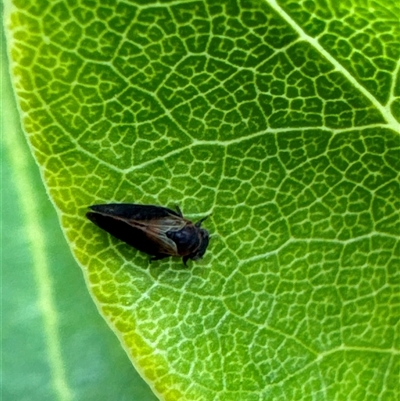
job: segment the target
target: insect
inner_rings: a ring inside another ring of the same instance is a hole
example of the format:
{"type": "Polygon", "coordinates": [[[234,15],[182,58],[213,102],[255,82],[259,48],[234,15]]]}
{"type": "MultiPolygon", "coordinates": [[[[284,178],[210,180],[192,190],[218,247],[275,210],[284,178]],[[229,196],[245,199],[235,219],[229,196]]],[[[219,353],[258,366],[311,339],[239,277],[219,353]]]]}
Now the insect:
{"type": "Polygon", "coordinates": [[[201,223],[209,216],[207,216],[195,223],[183,217],[182,212],[178,207],[176,212],[168,208],[151,205],[129,204],[101,204],[88,207],[92,210],[86,213],[87,218],[99,227],[135,248],[152,256],[149,261],[158,260],[171,256],[181,256],[185,267],[188,259],[197,260],[204,255],[209,243],[209,232],[201,227],[201,223]]]}

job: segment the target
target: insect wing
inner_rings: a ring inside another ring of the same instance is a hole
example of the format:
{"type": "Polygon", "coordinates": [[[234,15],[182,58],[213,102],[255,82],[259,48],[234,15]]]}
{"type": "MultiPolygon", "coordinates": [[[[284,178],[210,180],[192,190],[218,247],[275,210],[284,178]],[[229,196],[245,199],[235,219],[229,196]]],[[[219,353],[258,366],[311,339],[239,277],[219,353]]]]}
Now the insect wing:
{"type": "Polygon", "coordinates": [[[94,212],[87,212],[86,217],[96,225],[116,238],[143,252],[153,255],[157,254],[157,245],[144,234],[142,230],[128,224],[122,219],[116,219],[112,216],[94,212]]]}
{"type": "Polygon", "coordinates": [[[117,218],[117,217],[128,220],[136,220],[143,221],[166,217],[173,215],[174,216],[181,217],[178,213],[173,210],[168,208],[151,205],[127,204],[100,204],[96,205],[88,206],[92,211],[117,218]]]}
{"type": "Polygon", "coordinates": [[[140,250],[151,255],[178,255],[177,247],[174,241],[166,236],[166,233],[171,230],[178,230],[185,226],[186,221],[171,209],[149,205],[121,204],[90,205],[91,212],[87,212],[87,217],[95,224],[115,237],[140,250]]]}
{"type": "Polygon", "coordinates": [[[127,220],[126,223],[137,229],[141,230],[146,237],[157,245],[159,254],[174,255],[178,255],[178,250],[175,242],[166,235],[170,231],[177,231],[183,228],[186,223],[184,219],[174,215],[166,217],[148,220],[127,220]]]}

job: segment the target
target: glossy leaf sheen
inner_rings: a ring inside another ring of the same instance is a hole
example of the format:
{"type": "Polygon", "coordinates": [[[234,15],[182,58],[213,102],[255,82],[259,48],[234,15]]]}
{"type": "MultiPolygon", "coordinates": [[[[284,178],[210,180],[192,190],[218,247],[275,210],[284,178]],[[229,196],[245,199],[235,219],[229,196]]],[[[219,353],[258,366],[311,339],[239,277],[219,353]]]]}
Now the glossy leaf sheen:
{"type": "Polygon", "coordinates": [[[26,132],[74,252],[86,276],[88,287],[103,315],[122,340],[132,361],[161,398],[168,400],[285,400],[318,398],[356,400],[393,399],[399,396],[396,375],[399,367],[398,308],[399,111],[399,41],[398,10],[395,2],[340,2],[274,1],[162,2],[66,2],[35,3],[16,0],[11,8],[10,41],[14,81],[26,132]],[[179,259],[149,264],[147,257],[92,226],[84,217],[87,205],[111,202],[149,203],[172,207],[176,204],[193,219],[213,212],[205,225],[213,237],[204,259],[184,270],[179,259]]]}

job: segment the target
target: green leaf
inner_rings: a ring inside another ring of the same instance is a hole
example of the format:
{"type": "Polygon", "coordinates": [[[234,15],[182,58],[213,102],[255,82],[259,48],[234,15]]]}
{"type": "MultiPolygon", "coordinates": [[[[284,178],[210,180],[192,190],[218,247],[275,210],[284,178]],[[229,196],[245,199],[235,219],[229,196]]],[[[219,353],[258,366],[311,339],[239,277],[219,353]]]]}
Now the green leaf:
{"type": "MultiPolygon", "coordinates": [[[[84,284],[81,271],[74,261],[69,248],[62,234],[55,211],[49,200],[21,129],[5,61],[2,65],[2,97],[1,130],[3,134],[1,145],[2,226],[1,232],[1,260],[2,268],[1,279],[2,375],[1,399],[5,401],[22,400],[59,401],[78,400],[97,400],[100,394],[106,399],[130,400],[135,399],[152,401],[156,399],[149,387],[135,371],[118,341],[97,312],[84,284]]],[[[6,61],[3,35],[2,60],[6,61]]]]}
{"type": "Polygon", "coordinates": [[[392,1],[363,2],[253,1],[127,2],[30,2],[17,0],[6,8],[13,79],[25,131],[73,252],[83,270],[91,295],[133,362],[160,398],[167,400],[260,400],[326,399],[367,400],[398,398],[399,340],[399,106],[399,7],[392,1]],[[178,259],[148,263],[148,257],[109,236],[84,219],[88,204],[112,202],[150,203],[168,206],[178,205],[192,218],[212,214],[205,224],[213,237],[204,259],[186,270],[178,259]]]}

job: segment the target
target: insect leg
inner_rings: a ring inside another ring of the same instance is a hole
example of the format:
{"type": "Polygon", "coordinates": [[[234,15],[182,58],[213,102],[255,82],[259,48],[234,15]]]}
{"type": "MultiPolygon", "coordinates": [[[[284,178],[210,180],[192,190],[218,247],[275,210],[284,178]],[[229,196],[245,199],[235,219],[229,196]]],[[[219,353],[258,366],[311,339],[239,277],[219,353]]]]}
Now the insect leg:
{"type": "Polygon", "coordinates": [[[195,223],[196,228],[197,227],[200,227],[202,222],[206,220],[210,215],[208,215],[206,216],[195,223]]]}
{"type": "Polygon", "coordinates": [[[175,205],[175,207],[177,211],[177,212],[181,218],[182,216],[183,218],[183,215],[181,210],[179,206],[177,205],[175,205]]]}

